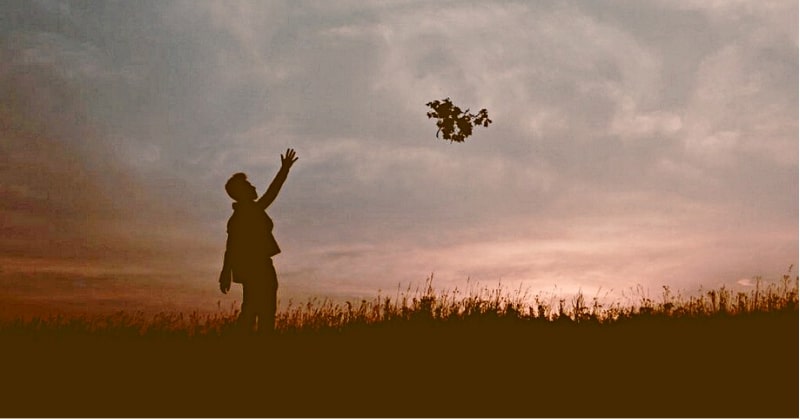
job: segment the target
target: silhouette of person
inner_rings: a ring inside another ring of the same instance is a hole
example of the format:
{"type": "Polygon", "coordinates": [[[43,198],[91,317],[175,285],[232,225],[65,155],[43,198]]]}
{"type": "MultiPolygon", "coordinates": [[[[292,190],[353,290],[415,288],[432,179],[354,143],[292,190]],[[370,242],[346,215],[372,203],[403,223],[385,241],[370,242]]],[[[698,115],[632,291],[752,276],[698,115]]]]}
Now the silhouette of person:
{"type": "Polygon", "coordinates": [[[281,154],[281,167],[265,193],[257,199],[256,187],[249,183],[244,173],[235,173],[227,182],[225,186],[226,191],[233,200],[233,213],[227,223],[227,239],[222,270],[219,279],[220,290],[226,294],[230,289],[232,281],[243,285],[243,299],[238,323],[245,331],[252,331],[256,325],[259,332],[268,333],[274,330],[275,316],[277,305],[277,275],[271,258],[281,251],[272,233],[273,223],[265,209],[274,201],[287,177],[289,170],[297,159],[294,149],[287,149],[286,155],[281,154]]]}

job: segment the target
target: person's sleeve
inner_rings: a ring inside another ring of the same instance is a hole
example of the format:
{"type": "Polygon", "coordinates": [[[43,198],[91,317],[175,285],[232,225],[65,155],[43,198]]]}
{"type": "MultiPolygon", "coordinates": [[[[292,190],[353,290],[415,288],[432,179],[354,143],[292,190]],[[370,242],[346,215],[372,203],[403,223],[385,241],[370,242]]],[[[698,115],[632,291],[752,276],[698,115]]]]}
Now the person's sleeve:
{"type": "Polygon", "coordinates": [[[275,200],[280,190],[288,175],[289,169],[282,166],[269,186],[267,190],[257,202],[260,208],[265,209],[275,200]]]}

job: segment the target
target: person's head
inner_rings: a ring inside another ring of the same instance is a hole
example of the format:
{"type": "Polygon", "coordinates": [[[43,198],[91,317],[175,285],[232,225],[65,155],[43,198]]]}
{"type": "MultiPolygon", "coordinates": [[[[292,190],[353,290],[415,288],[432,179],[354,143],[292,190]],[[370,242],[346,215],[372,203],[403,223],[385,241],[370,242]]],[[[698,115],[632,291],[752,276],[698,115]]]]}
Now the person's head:
{"type": "Polygon", "coordinates": [[[243,173],[236,173],[226,182],[225,187],[227,193],[233,200],[238,202],[243,201],[254,201],[257,197],[256,188],[248,182],[246,175],[243,173]]]}

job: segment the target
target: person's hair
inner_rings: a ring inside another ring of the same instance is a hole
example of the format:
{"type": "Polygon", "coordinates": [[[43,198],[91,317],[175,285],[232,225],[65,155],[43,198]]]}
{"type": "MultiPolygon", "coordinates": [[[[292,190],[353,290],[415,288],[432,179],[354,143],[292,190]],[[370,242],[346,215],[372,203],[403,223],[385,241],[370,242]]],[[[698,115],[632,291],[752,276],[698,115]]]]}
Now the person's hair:
{"type": "Polygon", "coordinates": [[[243,199],[246,199],[247,195],[249,192],[247,178],[244,173],[236,173],[225,183],[225,189],[228,195],[237,202],[243,199]]]}

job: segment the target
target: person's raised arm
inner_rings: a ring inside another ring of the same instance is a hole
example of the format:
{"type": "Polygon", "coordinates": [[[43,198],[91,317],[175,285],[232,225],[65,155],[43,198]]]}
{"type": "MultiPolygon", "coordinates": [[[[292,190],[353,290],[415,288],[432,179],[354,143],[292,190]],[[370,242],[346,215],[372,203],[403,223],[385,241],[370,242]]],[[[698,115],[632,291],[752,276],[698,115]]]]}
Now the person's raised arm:
{"type": "Polygon", "coordinates": [[[257,202],[261,208],[267,208],[276,198],[281,188],[287,177],[289,170],[294,163],[298,159],[294,150],[290,148],[286,150],[286,155],[281,154],[281,167],[265,193],[257,202]]]}

